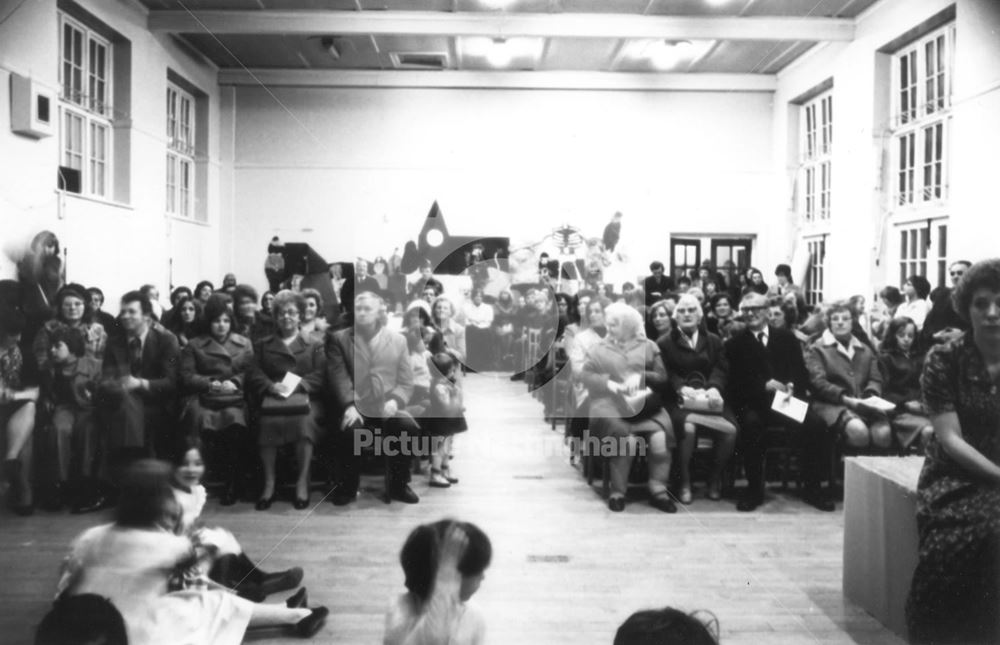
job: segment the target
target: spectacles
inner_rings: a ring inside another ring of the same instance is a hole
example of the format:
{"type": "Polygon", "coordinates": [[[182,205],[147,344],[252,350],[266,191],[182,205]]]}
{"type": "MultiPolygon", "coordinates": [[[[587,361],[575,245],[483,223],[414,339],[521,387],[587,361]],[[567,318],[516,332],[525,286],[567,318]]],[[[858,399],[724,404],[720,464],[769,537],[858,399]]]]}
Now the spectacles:
{"type": "Polygon", "coordinates": [[[958,276],[960,276],[964,275],[964,271],[951,271],[950,270],[949,275],[953,277],[958,276]]]}

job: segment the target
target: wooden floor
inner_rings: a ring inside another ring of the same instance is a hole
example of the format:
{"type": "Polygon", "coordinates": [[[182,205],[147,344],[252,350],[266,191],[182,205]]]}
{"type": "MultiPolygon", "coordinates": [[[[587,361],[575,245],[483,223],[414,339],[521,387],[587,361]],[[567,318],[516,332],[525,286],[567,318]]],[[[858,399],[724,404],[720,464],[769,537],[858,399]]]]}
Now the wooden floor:
{"type": "MultiPolygon", "coordinates": [[[[329,605],[332,617],[315,642],[357,645],[380,643],[384,611],[389,600],[404,588],[397,553],[408,531],[416,524],[451,516],[478,523],[493,540],[495,557],[476,600],[487,615],[490,642],[548,645],[610,644],[617,627],[633,610],[671,605],[687,609],[707,608],[718,616],[724,645],[834,643],[888,644],[903,643],[841,594],[843,514],[816,512],[793,496],[770,490],[767,506],[752,514],[737,514],[732,501],[708,502],[695,491],[695,503],[674,515],[661,514],[637,498],[620,514],[611,513],[561,451],[560,435],[543,423],[541,405],[526,395],[524,385],[495,374],[469,375],[466,385],[470,431],[456,440],[454,470],[462,482],[449,490],[428,489],[425,476],[417,476],[413,486],[423,500],[415,506],[379,502],[380,477],[365,478],[366,489],[356,504],[340,509],[324,501],[309,513],[278,502],[269,512],[256,512],[247,504],[223,509],[210,499],[206,520],[233,531],[253,558],[266,559],[264,569],[303,566],[312,602],[329,605]]],[[[60,560],[74,534],[109,517],[41,513],[23,520],[4,511],[0,518],[0,644],[31,643],[33,630],[49,604],[60,560]]],[[[272,634],[252,634],[247,640],[258,643],[302,642],[272,634]]]]}

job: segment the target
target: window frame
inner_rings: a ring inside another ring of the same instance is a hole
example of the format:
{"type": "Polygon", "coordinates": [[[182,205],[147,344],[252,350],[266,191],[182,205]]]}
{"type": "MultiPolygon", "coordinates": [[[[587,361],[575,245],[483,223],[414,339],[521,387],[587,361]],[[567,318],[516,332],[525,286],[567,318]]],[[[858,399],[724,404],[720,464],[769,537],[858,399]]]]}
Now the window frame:
{"type": "Polygon", "coordinates": [[[950,155],[955,33],[955,23],[951,22],[931,31],[891,55],[891,105],[892,143],[890,147],[892,180],[891,207],[896,212],[939,208],[947,203],[950,184],[950,155]],[[932,71],[927,68],[933,57],[932,71]],[[928,180],[927,168],[932,171],[928,180]],[[947,58],[942,63],[942,54],[947,58]]]}
{"type": "Polygon", "coordinates": [[[831,87],[811,98],[799,106],[801,111],[799,148],[801,196],[799,200],[799,211],[802,218],[806,223],[827,222],[831,217],[833,134],[833,88],[831,87]]]}
{"type": "Polygon", "coordinates": [[[803,240],[809,253],[809,263],[804,282],[804,295],[808,306],[814,306],[824,301],[825,277],[825,266],[827,251],[828,234],[822,234],[813,236],[804,237],[803,240]]]}
{"type": "Polygon", "coordinates": [[[166,91],[166,138],[167,148],[166,157],[167,171],[165,209],[169,215],[188,221],[198,221],[195,213],[196,179],[196,100],[195,96],[175,83],[168,81],[166,91]]]}
{"type": "Polygon", "coordinates": [[[948,230],[950,222],[948,215],[931,218],[900,223],[893,226],[893,235],[895,254],[892,260],[892,265],[899,278],[900,288],[909,275],[924,275],[933,287],[948,285],[947,269],[949,265],[948,256],[948,230]]]}
{"type": "Polygon", "coordinates": [[[75,168],[80,172],[80,194],[105,201],[112,201],[114,169],[114,132],[113,109],[111,99],[114,95],[114,49],[111,41],[66,13],[59,11],[59,34],[59,165],[75,168]],[[67,60],[67,29],[75,39],[79,38],[79,61],[75,60],[71,51],[71,58],[67,60]],[[81,123],[79,134],[80,149],[66,147],[75,144],[77,139],[68,124],[71,118],[81,123]],[[93,53],[103,50],[102,69],[94,69],[93,53]],[[100,96],[92,96],[89,91],[95,83],[103,83],[100,96]],[[79,78],[67,85],[67,68],[79,78]],[[102,143],[98,145],[94,135],[103,131],[102,143]],[[72,157],[78,157],[78,165],[69,162],[72,157]]]}

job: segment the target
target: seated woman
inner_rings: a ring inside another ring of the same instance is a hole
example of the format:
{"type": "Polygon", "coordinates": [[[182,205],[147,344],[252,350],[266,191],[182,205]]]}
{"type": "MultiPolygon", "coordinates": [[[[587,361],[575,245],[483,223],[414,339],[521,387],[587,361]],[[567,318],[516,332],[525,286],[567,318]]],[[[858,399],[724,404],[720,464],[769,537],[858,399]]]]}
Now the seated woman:
{"type": "Polygon", "coordinates": [[[921,380],[923,401],[934,428],[934,437],[929,446],[917,488],[918,561],[912,580],[906,611],[910,638],[912,643],[1000,643],[1000,512],[1000,456],[997,430],[1000,426],[1000,403],[996,393],[1000,372],[1000,258],[978,262],[966,272],[952,294],[954,310],[971,324],[971,330],[955,340],[934,347],[928,355],[921,380]]]}
{"type": "Polygon", "coordinates": [[[919,331],[923,326],[924,321],[932,306],[928,299],[931,289],[930,282],[922,275],[912,275],[907,278],[902,290],[905,301],[896,308],[894,317],[908,317],[913,320],[919,331]]]}
{"type": "Polygon", "coordinates": [[[258,309],[258,299],[256,290],[250,285],[241,284],[233,287],[231,294],[233,308],[235,316],[233,330],[240,335],[255,342],[274,333],[275,329],[275,320],[261,313],[258,309]]]}
{"type": "Polygon", "coordinates": [[[320,630],[329,611],[323,607],[312,609],[281,604],[257,604],[221,589],[171,591],[171,580],[200,560],[239,548],[206,532],[199,541],[174,533],[179,511],[170,483],[171,469],[167,463],[144,460],[134,463],[126,474],[114,523],[90,528],[76,538],[62,568],[62,574],[57,587],[57,598],[93,594],[107,598],[118,609],[124,621],[130,645],[149,645],[163,643],[211,643],[215,645],[240,645],[249,627],[284,627],[301,637],[310,638],[320,630]]]}
{"type": "Polygon", "coordinates": [[[301,510],[309,506],[309,473],[314,447],[321,434],[322,401],[325,366],[324,345],[307,343],[299,333],[299,323],[305,309],[305,299],[298,293],[286,290],[277,293],[274,306],[277,317],[278,332],[255,342],[253,347],[254,365],[248,372],[245,381],[247,392],[259,418],[259,444],[265,479],[262,494],[256,505],[257,510],[269,510],[275,495],[275,473],[277,449],[282,445],[295,443],[298,464],[298,474],[294,507],[301,510]],[[293,387],[289,381],[299,379],[293,387]]]}
{"type": "Polygon", "coordinates": [[[234,314],[226,297],[218,295],[211,297],[205,307],[206,333],[193,338],[181,353],[179,372],[180,390],[184,398],[180,421],[187,435],[202,438],[211,448],[211,454],[221,461],[218,472],[224,483],[221,505],[233,505],[245,491],[240,489],[241,474],[252,471],[250,453],[252,442],[248,429],[244,382],[246,372],[252,367],[254,358],[252,345],[247,338],[232,332],[234,314]]]}
{"type": "Polygon", "coordinates": [[[166,317],[165,327],[177,337],[179,347],[184,348],[189,341],[201,333],[201,312],[192,297],[185,295],[181,295],[176,302],[175,306],[166,317]]]}
{"type": "Polygon", "coordinates": [[[879,298],[882,306],[878,316],[873,316],[871,323],[872,334],[874,338],[880,341],[884,339],[886,330],[890,321],[895,317],[899,306],[903,304],[904,300],[903,296],[899,289],[893,286],[885,286],[879,293],[879,298]]]}
{"type": "Polygon", "coordinates": [[[86,288],[77,284],[70,284],[61,288],[55,298],[56,317],[46,322],[35,336],[32,347],[35,363],[42,375],[51,371],[51,358],[50,354],[52,334],[58,329],[65,328],[79,329],[85,338],[85,356],[102,361],[107,343],[107,334],[102,325],[92,321],[85,305],[88,298],[86,288]]]}
{"type": "Polygon", "coordinates": [[[641,437],[645,442],[649,474],[648,484],[652,506],[664,512],[675,513],[677,509],[667,490],[671,459],[670,450],[675,444],[670,417],[663,408],[659,393],[666,384],[666,372],[655,343],[645,338],[641,314],[624,303],[614,303],[605,310],[607,337],[590,348],[580,376],[590,395],[590,427],[594,435],[604,442],[608,440],[616,441],[614,456],[610,456],[611,476],[611,491],[607,507],[614,512],[623,512],[631,464],[641,437]]]}
{"type": "Polygon", "coordinates": [[[469,354],[468,359],[469,366],[476,371],[490,370],[494,365],[495,343],[493,329],[494,310],[491,304],[483,302],[483,291],[479,287],[472,290],[470,301],[466,302],[463,308],[466,324],[466,341],[469,354]]]}
{"type": "Polygon", "coordinates": [[[31,515],[34,511],[30,472],[32,463],[32,436],[35,426],[38,387],[30,387],[24,382],[25,372],[24,360],[19,347],[20,335],[26,323],[25,318],[19,311],[3,308],[0,312],[0,445],[3,449],[2,476],[5,484],[9,486],[7,502],[14,512],[22,516],[31,515]]]}
{"type": "Polygon", "coordinates": [[[890,414],[892,428],[902,448],[907,449],[914,445],[925,446],[933,434],[933,427],[925,414],[921,401],[920,378],[925,358],[917,346],[917,332],[915,323],[909,317],[894,318],[889,326],[878,357],[880,372],[883,379],[883,398],[897,405],[896,410],[890,414]]]}
{"type": "Polygon", "coordinates": [[[653,340],[658,343],[660,339],[670,334],[673,328],[672,317],[671,319],[673,308],[671,302],[664,300],[659,300],[651,305],[647,311],[646,332],[647,338],[653,340]]]}
{"type": "Polygon", "coordinates": [[[467,356],[465,327],[454,320],[455,308],[451,300],[444,296],[437,296],[432,306],[432,323],[442,334],[445,344],[445,351],[449,354],[461,365],[465,365],[467,356]]]}
{"type": "Polygon", "coordinates": [[[583,433],[589,424],[589,401],[587,389],[582,381],[583,367],[590,349],[604,339],[607,333],[604,314],[604,303],[599,299],[589,300],[581,312],[580,328],[567,345],[567,355],[573,381],[573,400],[574,410],[566,430],[567,437],[571,439],[574,450],[573,458],[579,457],[578,452],[583,433]]]}
{"type": "Polygon", "coordinates": [[[323,315],[324,302],[321,295],[316,289],[306,288],[300,292],[305,301],[305,308],[299,332],[308,343],[324,343],[325,335],[329,326],[323,315]]]}
{"type": "Polygon", "coordinates": [[[806,351],[806,363],[814,396],[813,409],[829,428],[843,435],[848,445],[864,449],[870,445],[880,448],[889,448],[892,438],[887,414],[865,404],[862,399],[882,394],[882,378],[874,352],[852,334],[855,313],[845,301],[830,304],[825,315],[826,330],[806,351]]]}
{"type": "Polygon", "coordinates": [[[690,461],[697,443],[696,431],[699,427],[712,434],[715,445],[715,456],[706,497],[714,501],[721,499],[722,475],[734,451],[737,429],[736,418],[732,410],[724,401],[722,395],[728,385],[728,365],[721,338],[705,330],[701,324],[702,310],[694,296],[686,294],[680,298],[674,311],[675,326],[672,332],[657,342],[670,380],[666,392],[673,426],[683,432],[681,439],[680,470],[681,486],[679,500],[688,505],[692,500],[690,473],[690,461]],[[703,394],[719,410],[710,416],[703,411],[685,407],[684,400],[703,394]]]}
{"type": "Polygon", "coordinates": [[[712,297],[709,304],[709,312],[706,318],[706,327],[709,332],[722,337],[720,330],[724,330],[732,320],[734,311],[728,294],[724,293],[719,293],[712,297]]]}

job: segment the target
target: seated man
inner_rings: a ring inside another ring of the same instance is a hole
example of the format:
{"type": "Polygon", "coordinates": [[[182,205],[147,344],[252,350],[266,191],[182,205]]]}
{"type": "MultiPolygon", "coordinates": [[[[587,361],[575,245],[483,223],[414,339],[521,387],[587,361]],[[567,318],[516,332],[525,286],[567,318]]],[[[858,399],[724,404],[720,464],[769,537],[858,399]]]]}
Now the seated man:
{"type": "Polygon", "coordinates": [[[729,397],[741,427],[739,439],[749,485],[737,505],[739,511],[752,511],[763,503],[764,495],[763,465],[765,452],[764,435],[768,424],[783,425],[798,434],[802,451],[802,465],[805,482],[804,500],[823,511],[834,511],[834,503],[820,493],[819,475],[827,461],[825,454],[827,446],[824,423],[810,410],[801,425],[770,409],[776,393],[791,393],[798,397],[804,397],[810,383],[799,342],[790,331],[770,326],[767,297],[751,291],[740,302],[739,312],[747,326],[730,338],[725,347],[730,369],[729,397]]]}
{"type": "Polygon", "coordinates": [[[108,425],[107,447],[113,464],[121,467],[128,460],[155,455],[169,457],[174,439],[173,435],[176,418],[175,398],[180,351],[176,337],[158,325],[152,325],[152,308],[148,299],[139,291],[131,291],[122,296],[119,320],[123,334],[110,339],[104,358],[102,380],[98,393],[100,405],[108,425]]]}
{"type": "MultiPolygon", "coordinates": [[[[400,334],[384,328],[385,306],[381,297],[371,292],[362,292],[354,298],[354,327],[328,333],[326,342],[328,381],[333,391],[334,403],[343,413],[330,417],[341,421],[332,428],[332,448],[337,466],[338,481],[332,500],[335,505],[346,505],[356,498],[359,482],[360,439],[355,431],[359,429],[381,429],[382,437],[407,435],[414,438],[420,431],[413,419],[404,411],[413,391],[413,376],[405,338],[400,334]]],[[[417,503],[419,499],[409,486],[410,453],[400,449],[396,455],[390,457],[390,482],[387,497],[407,503],[417,503]]]]}

